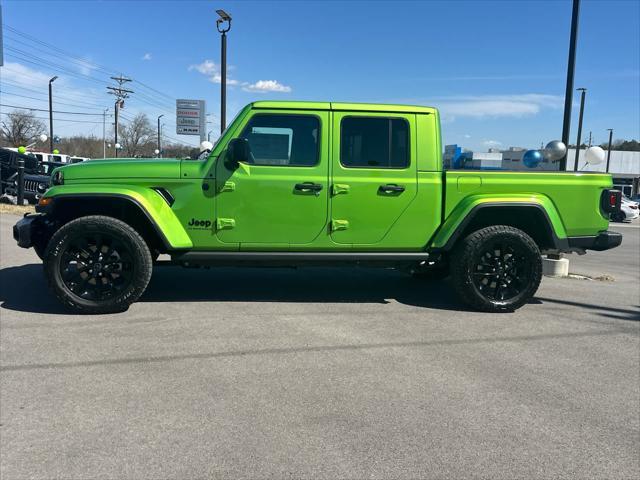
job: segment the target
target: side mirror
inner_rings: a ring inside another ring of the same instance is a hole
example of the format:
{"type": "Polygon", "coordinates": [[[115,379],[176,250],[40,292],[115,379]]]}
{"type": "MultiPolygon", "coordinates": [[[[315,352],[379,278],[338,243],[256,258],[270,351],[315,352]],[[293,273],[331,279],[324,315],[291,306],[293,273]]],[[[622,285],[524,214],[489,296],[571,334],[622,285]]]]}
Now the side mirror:
{"type": "Polygon", "coordinates": [[[228,143],[225,161],[226,167],[233,170],[237,168],[239,163],[244,162],[249,162],[250,156],[250,146],[248,140],[245,138],[234,138],[228,143]]]}

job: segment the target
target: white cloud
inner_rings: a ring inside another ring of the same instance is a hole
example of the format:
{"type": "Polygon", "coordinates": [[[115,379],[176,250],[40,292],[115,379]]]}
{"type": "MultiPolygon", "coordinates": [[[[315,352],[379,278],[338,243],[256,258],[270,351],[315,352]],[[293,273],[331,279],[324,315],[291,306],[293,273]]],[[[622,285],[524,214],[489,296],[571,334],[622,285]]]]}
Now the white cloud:
{"type": "MultiPolygon", "coordinates": [[[[275,80],[259,80],[253,83],[245,81],[241,81],[227,77],[227,84],[231,86],[238,85],[242,86],[242,90],[247,92],[258,93],[274,92],[287,93],[292,91],[290,86],[284,85],[275,80]]],[[[219,64],[211,60],[207,59],[202,62],[203,63],[190,65],[188,68],[189,71],[196,71],[207,77],[210,82],[218,84],[221,83],[221,69],[219,64]]],[[[228,66],[229,71],[234,70],[235,66],[228,66]]]]}
{"type": "Polygon", "coordinates": [[[467,139],[471,138],[471,135],[469,134],[464,134],[464,138],[467,139]]]}
{"type": "Polygon", "coordinates": [[[444,118],[450,121],[457,117],[470,117],[474,118],[495,117],[521,117],[537,115],[542,109],[558,109],[563,107],[563,97],[554,95],[540,94],[517,94],[511,95],[461,96],[445,97],[432,101],[441,111],[444,118]]]}
{"type": "Polygon", "coordinates": [[[486,140],[482,143],[487,147],[494,147],[501,146],[502,144],[502,142],[495,140],[486,140]]]}
{"type": "Polygon", "coordinates": [[[243,86],[243,90],[248,92],[261,93],[271,92],[288,93],[292,91],[291,87],[282,84],[275,80],[259,80],[252,84],[247,84],[243,86]]]}
{"type": "MultiPolygon", "coordinates": [[[[221,70],[220,65],[211,60],[208,59],[199,64],[190,65],[188,68],[189,71],[195,70],[204,75],[207,76],[209,81],[217,84],[221,83],[221,70]]],[[[231,85],[231,86],[239,84],[238,80],[232,79],[227,76],[227,85],[231,85]]],[[[232,71],[235,67],[233,66],[228,66],[227,69],[232,71]]]]}
{"type": "Polygon", "coordinates": [[[214,62],[210,60],[206,60],[199,64],[190,65],[188,69],[189,71],[196,70],[200,73],[204,75],[212,75],[220,72],[219,66],[214,62]]]}
{"type": "Polygon", "coordinates": [[[90,75],[92,71],[97,69],[97,67],[88,56],[80,60],[77,61],[78,68],[81,74],[84,75],[90,75]]]}
{"type": "Polygon", "coordinates": [[[152,54],[147,52],[143,55],[142,60],[147,61],[153,60],[152,59],[152,54]]]}
{"type": "Polygon", "coordinates": [[[40,87],[47,86],[48,82],[51,77],[51,75],[46,74],[16,62],[6,62],[2,69],[2,75],[3,79],[14,83],[18,83],[26,87],[40,87]]]}

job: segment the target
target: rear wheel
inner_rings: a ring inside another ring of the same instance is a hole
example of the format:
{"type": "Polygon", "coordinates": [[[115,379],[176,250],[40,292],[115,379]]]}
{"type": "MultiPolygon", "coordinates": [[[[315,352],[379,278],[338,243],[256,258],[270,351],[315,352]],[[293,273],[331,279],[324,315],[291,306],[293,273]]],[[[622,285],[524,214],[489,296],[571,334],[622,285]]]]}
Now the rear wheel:
{"type": "Polygon", "coordinates": [[[137,300],[146,288],[152,274],[152,258],[146,243],[136,231],[124,222],[110,217],[100,216],[87,216],[72,221],[60,228],[53,236],[48,244],[44,257],[45,273],[51,288],[58,299],[68,307],[79,313],[112,313],[126,310],[130,304],[137,300]]]}
{"type": "Polygon", "coordinates": [[[504,312],[516,310],[529,301],[538,289],[542,275],[542,261],[539,249],[531,237],[521,230],[507,226],[492,226],[476,231],[464,239],[454,252],[451,271],[454,288],[462,300],[469,305],[479,310],[493,312],[504,312]]]}

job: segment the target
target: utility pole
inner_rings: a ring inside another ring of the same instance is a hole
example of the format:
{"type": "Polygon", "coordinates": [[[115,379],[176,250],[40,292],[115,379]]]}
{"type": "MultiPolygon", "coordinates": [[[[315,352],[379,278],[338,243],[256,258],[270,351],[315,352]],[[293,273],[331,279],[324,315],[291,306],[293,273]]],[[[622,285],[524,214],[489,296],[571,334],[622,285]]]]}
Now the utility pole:
{"type": "Polygon", "coordinates": [[[54,75],[49,81],[48,87],[49,97],[49,109],[50,137],[49,135],[50,141],[50,153],[53,153],[54,148],[53,145],[54,138],[53,131],[53,121],[52,98],[52,83],[59,77],[54,75]]]}
{"type": "Polygon", "coordinates": [[[590,130],[589,135],[588,147],[591,147],[592,145],[592,130],[591,132],[590,130]]]}
{"type": "MultiPolygon", "coordinates": [[[[570,40],[565,96],[564,115],[562,135],[562,141],[568,148],[571,120],[572,98],[574,81],[576,48],[579,16],[580,0],[573,0],[570,40]]],[[[559,162],[559,171],[567,170],[567,155],[566,152],[564,156],[559,162]]]]}
{"type": "Polygon", "coordinates": [[[157,146],[159,158],[162,158],[161,139],[161,130],[160,119],[165,115],[163,114],[162,114],[157,117],[157,146]]]}
{"type": "Polygon", "coordinates": [[[216,13],[221,17],[216,20],[216,26],[219,33],[221,33],[221,120],[221,133],[225,131],[226,125],[226,67],[227,33],[231,27],[231,16],[223,10],[216,10],[216,13]],[[226,28],[221,26],[226,22],[227,24],[226,28]]]}
{"type": "Polygon", "coordinates": [[[579,88],[576,90],[581,91],[581,99],[579,117],[578,129],[577,138],[575,159],[574,166],[574,171],[578,171],[578,164],[580,151],[583,116],[586,92],[586,88],[579,88]]]}
{"type": "Polygon", "coordinates": [[[116,96],[116,100],[114,105],[115,123],[115,140],[114,144],[115,152],[115,157],[118,157],[118,129],[119,109],[124,107],[124,100],[130,96],[128,95],[135,92],[123,88],[123,85],[132,80],[122,75],[118,77],[109,77],[118,83],[118,87],[107,86],[109,93],[116,96]]]}
{"type": "Polygon", "coordinates": [[[106,108],[103,112],[103,158],[106,158],[106,114],[108,110],[108,108],[106,108]]]}
{"type": "Polygon", "coordinates": [[[613,129],[607,129],[609,132],[608,151],[607,156],[606,169],[606,173],[608,173],[609,172],[610,162],[611,151],[612,145],[613,129]]]}

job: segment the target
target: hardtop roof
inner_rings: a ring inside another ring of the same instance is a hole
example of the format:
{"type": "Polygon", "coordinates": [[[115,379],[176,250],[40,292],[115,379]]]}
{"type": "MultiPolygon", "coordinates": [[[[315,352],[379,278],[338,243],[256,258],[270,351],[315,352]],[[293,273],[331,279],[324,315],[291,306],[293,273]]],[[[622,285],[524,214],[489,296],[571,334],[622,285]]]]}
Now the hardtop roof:
{"type": "Polygon", "coordinates": [[[252,108],[257,109],[278,109],[311,110],[353,111],[403,113],[411,113],[434,114],[436,109],[431,107],[411,105],[393,104],[359,103],[331,102],[282,101],[256,101],[251,104],[252,108]]]}

